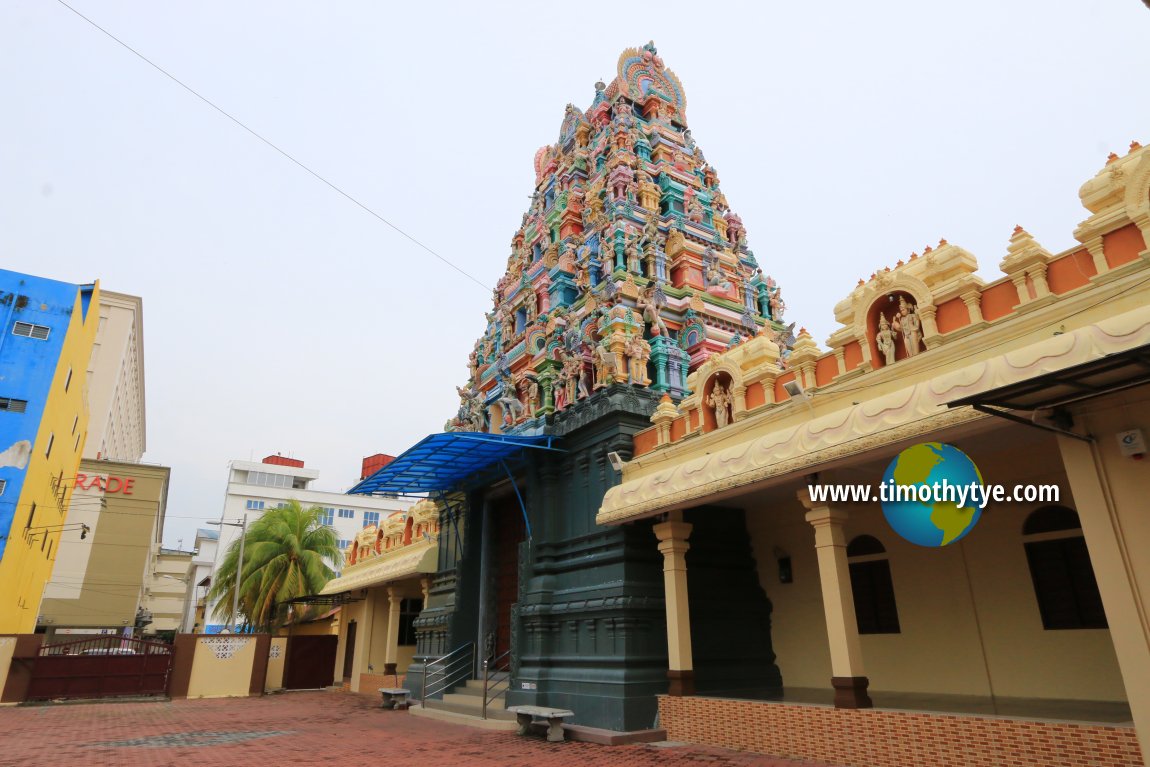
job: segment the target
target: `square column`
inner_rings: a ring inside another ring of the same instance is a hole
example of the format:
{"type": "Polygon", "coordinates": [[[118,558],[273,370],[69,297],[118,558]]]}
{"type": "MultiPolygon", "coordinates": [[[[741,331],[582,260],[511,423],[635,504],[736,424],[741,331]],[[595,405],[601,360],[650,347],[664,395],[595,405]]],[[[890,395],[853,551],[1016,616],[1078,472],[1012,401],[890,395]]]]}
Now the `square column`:
{"type": "Polygon", "coordinates": [[[371,629],[375,614],[375,608],[374,599],[371,591],[366,591],[359,616],[353,652],[353,658],[351,671],[350,688],[351,692],[360,692],[360,684],[361,674],[366,673],[369,659],[369,653],[371,629]]]}
{"type": "Polygon", "coordinates": [[[799,492],[799,499],[808,510],[804,518],[814,527],[816,549],[825,619],[830,650],[835,708],[869,708],[873,705],[867,693],[869,681],[865,675],[846,551],[846,542],[842,527],[848,515],[845,511],[814,504],[806,490],[799,492]]]}
{"type": "Polygon", "coordinates": [[[1139,586],[1139,577],[1150,571],[1144,564],[1147,535],[1145,496],[1147,485],[1145,470],[1140,464],[1117,453],[1117,441],[1106,431],[1116,431],[1126,425],[1124,414],[1118,420],[1089,425],[1091,431],[1101,435],[1102,444],[1087,442],[1064,436],[1057,437],[1067,479],[1089,553],[1136,730],[1143,753],[1150,754],[1150,603],[1139,586]]]}
{"type": "Polygon", "coordinates": [[[384,675],[397,675],[398,643],[398,637],[401,603],[402,597],[397,588],[393,586],[388,588],[389,610],[386,637],[384,675]]]}
{"type": "Polygon", "coordinates": [[[673,512],[672,520],[655,525],[653,529],[659,541],[658,548],[664,557],[664,578],[667,630],[669,695],[680,696],[694,694],[694,681],[685,556],[689,548],[688,540],[693,525],[681,521],[681,512],[673,512]]]}

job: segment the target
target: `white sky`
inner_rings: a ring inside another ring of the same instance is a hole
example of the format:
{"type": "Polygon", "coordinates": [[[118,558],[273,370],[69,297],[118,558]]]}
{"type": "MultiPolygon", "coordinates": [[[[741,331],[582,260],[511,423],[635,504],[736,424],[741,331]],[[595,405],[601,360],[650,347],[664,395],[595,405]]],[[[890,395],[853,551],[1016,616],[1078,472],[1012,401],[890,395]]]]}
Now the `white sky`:
{"type": "MultiPolygon", "coordinates": [[[[994,279],[1013,226],[1020,223],[1053,252],[1073,245],[1072,230],[1085,217],[1076,190],[1134,138],[1150,143],[1146,56],[1150,12],[1138,1],[903,2],[574,4],[225,2],[161,3],[70,0],[76,8],[355,197],[490,286],[499,278],[533,183],[532,159],[538,146],[556,141],[566,102],[588,107],[596,78],[612,79],[620,51],[650,40],[685,85],[689,125],[742,219],[759,262],[783,287],[788,314],[822,343],[835,328],[832,309],[862,277],[945,237],[977,255],[985,278],[994,279]]],[[[356,480],[362,455],[402,451],[449,418],[491,295],[387,228],[184,91],[53,0],[6,0],[0,11],[0,266],[76,283],[99,278],[106,289],[143,296],[149,460],[173,467],[165,544],[190,546],[197,525],[220,514],[227,462],[283,451],[322,471],[318,489],[344,490],[356,480]]]]}

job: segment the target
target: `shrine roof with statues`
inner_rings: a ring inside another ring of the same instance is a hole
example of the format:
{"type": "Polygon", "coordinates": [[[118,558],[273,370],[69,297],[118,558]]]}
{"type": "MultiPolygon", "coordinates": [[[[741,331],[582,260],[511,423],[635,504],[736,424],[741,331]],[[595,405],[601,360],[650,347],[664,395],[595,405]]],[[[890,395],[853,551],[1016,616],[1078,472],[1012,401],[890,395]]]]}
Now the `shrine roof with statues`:
{"type": "MultiPolygon", "coordinates": [[[[632,458],[623,469],[623,484],[608,491],[597,521],[604,525],[665,511],[677,502],[689,506],[708,492],[794,473],[810,473],[820,462],[903,439],[924,438],[942,425],[960,424],[990,416],[963,406],[1026,381],[1041,380],[1040,391],[1050,393],[1052,379],[1067,380],[1106,357],[1117,363],[1125,353],[1145,357],[1150,341],[1150,307],[1146,295],[1150,266],[1150,148],[1134,140],[1126,154],[1112,153],[1098,173],[1081,187],[1078,197],[1091,215],[1073,230],[1074,245],[1052,252],[1021,226],[1013,227],[998,265],[1002,275],[988,281],[979,276],[975,255],[944,238],[859,279],[855,288],[833,307],[838,326],[822,347],[802,328],[780,367],[784,349],[766,336],[753,337],[705,360],[687,378],[691,394],[676,402],[664,399],[651,416],[652,427],[634,434],[632,458]]],[[[1125,375],[1125,364],[1102,371],[1112,379],[1125,375]]],[[[1102,383],[1078,381],[1077,390],[1097,390],[1102,383]]]]}
{"type": "Polygon", "coordinates": [[[513,237],[506,271],[493,290],[493,306],[469,360],[470,379],[458,391],[462,404],[446,430],[525,434],[544,433],[547,416],[580,406],[603,389],[619,386],[641,387],[679,402],[691,394],[688,376],[711,356],[756,336],[768,336],[781,350],[778,364],[783,365],[795,338],[781,320],[785,308],[779,287],[765,274],[747,243],[745,227],[724,196],[717,172],[707,161],[687,126],[685,90],[677,76],[665,66],[653,43],[621,53],[615,78],[608,84],[599,81],[587,110],[568,104],[555,142],[534,153],[535,186],[531,203],[513,237]]]}

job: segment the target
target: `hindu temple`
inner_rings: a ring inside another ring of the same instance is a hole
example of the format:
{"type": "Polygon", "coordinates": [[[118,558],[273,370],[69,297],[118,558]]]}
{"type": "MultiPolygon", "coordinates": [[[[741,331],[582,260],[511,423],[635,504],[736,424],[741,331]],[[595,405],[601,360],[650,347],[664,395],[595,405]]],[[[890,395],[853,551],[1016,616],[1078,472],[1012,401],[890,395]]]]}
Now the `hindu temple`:
{"type": "MultiPolygon", "coordinates": [[[[770,641],[770,604],[758,583],[746,537],[723,534],[744,524],[741,512],[717,512],[706,517],[715,534],[695,544],[691,556],[697,575],[723,587],[699,592],[695,613],[730,628],[728,644],[697,647],[693,680],[668,673],[663,564],[651,523],[609,528],[594,521],[606,491],[620,480],[618,466],[632,456],[634,435],[650,426],[652,416],[692,396],[707,401],[707,419],[732,420],[747,407],[745,389],[722,377],[708,378],[706,390],[697,392],[694,371],[712,355],[765,335],[783,352],[762,363],[782,367],[795,337],[783,320],[783,294],[750,250],[745,226],[723,193],[719,176],[689,130],[684,87],[651,44],[622,52],[612,82],[597,82],[588,107],[567,106],[555,142],[535,152],[532,199],[511,239],[506,271],[498,280],[468,363],[468,377],[458,388],[460,405],[442,433],[424,440],[352,492],[427,492],[443,513],[434,572],[422,573],[426,606],[414,621],[416,639],[405,683],[417,686],[428,662],[456,654],[479,673],[482,660],[508,673],[506,703],[570,707],[580,725],[622,730],[650,728],[655,718],[655,695],[679,686],[728,686],[734,677],[753,677],[764,686],[780,685],[770,641]]],[[[355,583],[379,582],[365,572],[355,583]]]]}

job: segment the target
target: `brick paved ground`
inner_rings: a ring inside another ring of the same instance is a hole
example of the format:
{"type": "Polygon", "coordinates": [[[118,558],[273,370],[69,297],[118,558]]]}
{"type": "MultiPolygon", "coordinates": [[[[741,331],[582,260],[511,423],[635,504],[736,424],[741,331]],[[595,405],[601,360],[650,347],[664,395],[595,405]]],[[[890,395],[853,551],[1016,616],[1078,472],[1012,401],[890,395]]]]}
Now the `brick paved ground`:
{"type": "Polygon", "coordinates": [[[384,764],[378,757],[388,753],[396,764],[424,767],[494,765],[511,767],[596,766],[726,767],[807,767],[815,764],[694,746],[662,747],[639,745],[609,747],[583,743],[550,744],[539,738],[521,738],[512,733],[483,731],[379,709],[376,699],[349,693],[308,692],[251,698],[145,703],[105,703],[0,709],[0,765],[27,767],[160,767],[192,765],[196,767],[278,767],[290,765],[384,764]]]}

